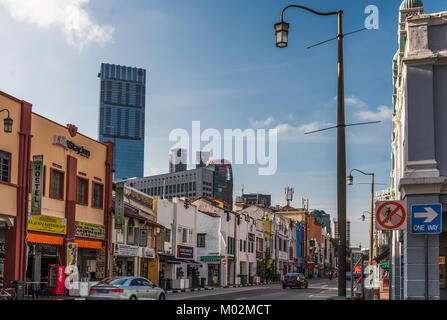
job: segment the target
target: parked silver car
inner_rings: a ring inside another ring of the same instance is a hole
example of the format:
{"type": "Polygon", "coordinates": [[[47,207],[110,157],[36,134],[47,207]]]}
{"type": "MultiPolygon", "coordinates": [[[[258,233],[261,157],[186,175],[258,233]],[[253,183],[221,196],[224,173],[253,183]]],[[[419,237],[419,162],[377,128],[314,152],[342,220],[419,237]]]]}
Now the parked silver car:
{"type": "Polygon", "coordinates": [[[156,286],[149,280],[143,277],[111,277],[103,280],[97,284],[91,287],[87,299],[90,300],[123,299],[128,300],[146,299],[165,300],[166,296],[166,292],[163,289],[156,286]]]}

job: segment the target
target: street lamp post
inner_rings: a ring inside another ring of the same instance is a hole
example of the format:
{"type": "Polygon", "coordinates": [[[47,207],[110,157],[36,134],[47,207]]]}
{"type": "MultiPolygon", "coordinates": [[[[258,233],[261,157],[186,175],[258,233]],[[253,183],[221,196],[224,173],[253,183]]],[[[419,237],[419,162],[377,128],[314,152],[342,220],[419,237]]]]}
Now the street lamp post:
{"type": "Polygon", "coordinates": [[[338,296],[346,297],[346,166],[345,117],[344,86],[344,72],[343,49],[343,39],[344,37],[342,23],[343,10],[324,13],[315,11],[306,7],[298,5],[289,5],[282,10],[280,22],[275,24],[276,40],[277,47],[282,48],[287,47],[288,39],[289,24],[283,21],[284,12],[288,9],[292,7],[306,10],[317,15],[325,16],[338,15],[338,32],[337,36],[338,42],[338,96],[337,129],[337,203],[339,227],[340,243],[338,254],[339,267],[338,272],[338,296]]]}
{"type": "Polygon", "coordinates": [[[8,109],[2,109],[1,111],[0,109],[0,113],[4,111],[6,111],[8,115],[7,116],[4,120],[4,132],[6,133],[10,133],[12,132],[12,128],[13,122],[12,118],[10,118],[10,114],[8,109]]]}
{"type": "Polygon", "coordinates": [[[373,253],[373,247],[374,239],[373,241],[374,225],[374,173],[366,173],[360,170],[356,169],[352,169],[350,172],[349,176],[347,177],[348,183],[348,185],[353,185],[354,178],[353,177],[351,172],[356,171],[365,175],[370,175],[372,179],[371,188],[371,211],[370,232],[370,245],[369,260],[369,264],[372,265],[373,253]]]}

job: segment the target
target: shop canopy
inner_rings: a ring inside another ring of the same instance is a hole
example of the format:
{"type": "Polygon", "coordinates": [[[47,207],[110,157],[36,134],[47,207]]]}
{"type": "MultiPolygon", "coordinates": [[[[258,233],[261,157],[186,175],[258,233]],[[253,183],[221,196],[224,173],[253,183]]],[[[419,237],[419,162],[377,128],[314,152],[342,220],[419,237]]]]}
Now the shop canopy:
{"type": "Polygon", "coordinates": [[[190,264],[201,265],[202,263],[192,260],[182,260],[188,264],[190,264]]]}
{"type": "Polygon", "coordinates": [[[386,249],[382,251],[382,253],[378,255],[378,256],[373,259],[374,260],[377,262],[380,262],[388,256],[390,251],[389,248],[386,248],[386,249]]]}
{"type": "Polygon", "coordinates": [[[161,262],[165,262],[169,264],[179,264],[185,261],[178,259],[171,255],[159,254],[159,261],[161,262]]]}
{"type": "Polygon", "coordinates": [[[38,234],[33,233],[29,233],[27,236],[27,242],[32,243],[50,244],[55,245],[63,245],[63,237],[61,236],[38,234]]]}

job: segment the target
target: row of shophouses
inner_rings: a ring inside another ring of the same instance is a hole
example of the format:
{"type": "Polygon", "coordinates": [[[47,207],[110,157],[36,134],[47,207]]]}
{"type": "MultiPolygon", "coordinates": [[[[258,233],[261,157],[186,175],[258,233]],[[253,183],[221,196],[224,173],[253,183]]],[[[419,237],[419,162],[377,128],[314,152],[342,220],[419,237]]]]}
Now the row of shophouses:
{"type": "MultiPolygon", "coordinates": [[[[115,184],[113,180],[113,142],[101,143],[78,132],[75,125],[62,125],[33,112],[32,104],[0,91],[0,106],[8,111],[9,125],[12,119],[12,126],[0,131],[0,278],[8,288],[14,280],[23,280],[26,284],[55,286],[67,271],[67,266],[76,265],[79,279],[91,284],[110,276],[145,276],[158,285],[169,285],[172,289],[199,286],[203,280],[207,285],[222,286],[273,279],[288,272],[305,272],[307,276],[322,275],[337,266],[328,226],[320,216],[314,216],[306,209],[295,209],[288,206],[275,210],[256,206],[236,205],[236,209],[221,201],[204,197],[194,199],[176,198],[168,200],[149,196],[133,188],[129,181],[124,188],[124,204],[120,204],[124,210],[115,210],[115,184]],[[118,221],[114,220],[118,213],[124,213],[118,221]]],[[[63,287],[53,293],[67,294],[63,287]]]]}
{"type": "Polygon", "coordinates": [[[336,269],[335,251],[330,234],[318,216],[314,216],[306,209],[295,209],[289,206],[277,210],[254,205],[249,206],[241,205],[232,210],[230,205],[220,200],[202,196],[192,200],[184,198],[163,199],[149,196],[133,188],[129,184],[124,188],[125,218],[124,228],[118,232],[114,229],[114,250],[113,274],[118,276],[127,275],[137,275],[146,276],[152,281],[168,288],[179,289],[197,287],[204,284],[208,286],[224,286],[237,284],[256,283],[268,280],[279,280],[281,276],[289,272],[303,272],[309,277],[323,277],[336,269]],[[149,252],[151,261],[148,269],[144,253],[149,252]],[[142,247],[143,256],[139,255],[137,244],[142,247]],[[143,227],[155,227],[147,233],[143,227]],[[144,238],[140,241],[137,240],[138,234],[144,238]],[[147,242],[147,235],[154,238],[147,242]],[[129,256],[129,250],[133,250],[133,256],[129,256]],[[139,212],[146,212],[144,216],[139,212]]]}

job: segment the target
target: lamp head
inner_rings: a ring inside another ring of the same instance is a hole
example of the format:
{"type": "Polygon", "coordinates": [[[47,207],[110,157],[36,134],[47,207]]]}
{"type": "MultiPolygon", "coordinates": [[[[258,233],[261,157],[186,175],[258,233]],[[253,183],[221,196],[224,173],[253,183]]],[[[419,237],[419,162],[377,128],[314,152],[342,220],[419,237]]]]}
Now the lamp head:
{"type": "Polygon", "coordinates": [[[12,131],[13,122],[12,117],[11,119],[8,115],[8,117],[4,119],[4,132],[9,133],[13,132],[12,131]]]}
{"type": "Polygon", "coordinates": [[[281,21],[274,25],[275,29],[276,37],[276,46],[279,48],[283,48],[287,47],[288,43],[288,38],[289,24],[285,22],[281,21]]]}
{"type": "Polygon", "coordinates": [[[353,185],[353,180],[354,180],[352,175],[349,175],[347,178],[347,184],[349,185],[353,185]]]}

